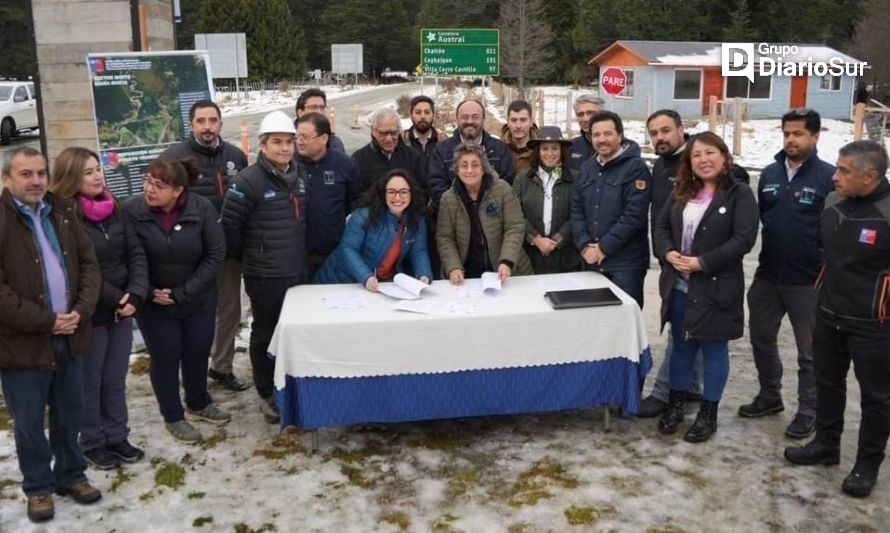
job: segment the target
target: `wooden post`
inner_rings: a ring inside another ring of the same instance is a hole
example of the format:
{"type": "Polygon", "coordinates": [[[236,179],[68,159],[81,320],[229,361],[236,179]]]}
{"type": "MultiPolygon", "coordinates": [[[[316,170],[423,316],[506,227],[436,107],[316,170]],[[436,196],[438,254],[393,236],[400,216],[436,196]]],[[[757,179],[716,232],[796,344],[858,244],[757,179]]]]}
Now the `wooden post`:
{"type": "Polygon", "coordinates": [[[858,103],[855,105],[854,118],[854,141],[862,140],[863,136],[866,105],[865,103],[858,103]]]}
{"type": "Polygon", "coordinates": [[[336,118],[335,105],[334,107],[333,105],[329,107],[329,111],[328,116],[331,127],[331,132],[335,131],[336,127],[336,118]]]}
{"type": "Polygon", "coordinates": [[[147,23],[148,15],[147,6],[141,3],[138,7],[140,36],[140,51],[149,51],[148,40],[148,32],[147,23]]]}
{"type": "Polygon", "coordinates": [[[709,100],[709,131],[713,133],[716,131],[717,119],[717,113],[718,101],[716,95],[710,95],[709,100]]]}
{"type": "Polygon", "coordinates": [[[354,104],[352,107],[352,124],[351,129],[360,129],[359,119],[360,113],[358,104],[354,104]]]}
{"type": "Polygon", "coordinates": [[[248,123],[247,119],[243,118],[240,121],[240,130],[241,148],[244,154],[250,159],[250,140],[248,130],[248,123]]]}
{"type": "Polygon", "coordinates": [[[733,135],[733,155],[737,156],[741,154],[742,144],[742,120],[744,113],[744,101],[739,96],[734,99],[734,119],[733,124],[734,128],[733,135]]]}

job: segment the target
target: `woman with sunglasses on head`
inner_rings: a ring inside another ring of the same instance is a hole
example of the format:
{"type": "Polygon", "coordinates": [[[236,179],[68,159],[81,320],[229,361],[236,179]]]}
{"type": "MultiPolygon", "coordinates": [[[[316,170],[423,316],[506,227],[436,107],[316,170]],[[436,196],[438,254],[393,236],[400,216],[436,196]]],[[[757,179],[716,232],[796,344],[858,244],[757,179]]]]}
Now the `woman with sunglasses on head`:
{"type": "Polygon", "coordinates": [[[202,196],[188,193],[188,188],[198,179],[199,171],[193,160],[158,159],[150,164],[144,182],[143,194],[130,198],[126,205],[126,211],[145,250],[148,261],[149,290],[147,300],[137,320],[151,357],[149,371],[152,384],[167,430],[177,439],[191,444],[202,439],[201,433],[185,419],[186,413],[192,418],[215,423],[227,423],[232,416],[214,404],[207,390],[207,374],[209,350],[213,339],[216,307],[216,278],[225,255],[225,237],[214,205],[202,196]],[[179,383],[180,370],[182,375],[186,407],[184,411],[180,398],[179,383]]]}
{"type": "Polygon", "coordinates": [[[433,277],[427,247],[427,228],[425,218],[424,196],[413,176],[405,170],[395,169],[377,181],[364,195],[357,208],[350,216],[341,242],[319,270],[314,279],[315,283],[343,283],[358,282],[371,291],[376,291],[379,282],[392,280],[396,273],[408,271],[425,283],[429,283],[433,277]]]}
{"type": "Polygon", "coordinates": [[[678,166],[678,178],[673,192],[658,216],[654,233],[655,255],[667,265],[662,271],[659,282],[662,304],[661,311],[662,327],[670,321],[673,347],[670,369],[669,407],[658,424],[659,433],[672,434],[684,420],[684,400],[696,352],[702,352],[704,383],[701,405],[695,421],[683,438],[689,442],[707,441],[717,429],[717,410],[729,373],[728,341],[742,337],[744,321],[744,284],[743,257],[755,244],[759,222],[757,203],[750,188],[731,177],[732,158],[726,145],[716,134],[705,132],[691,137],[678,166]]]}
{"type": "Polygon", "coordinates": [[[68,147],[55,159],[50,190],[59,196],[74,200],[76,210],[95,249],[101,272],[102,282],[97,308],[92,317],[93,336],[89,349],[84,355],[84,421],[79,441],[87,460],[95,469],[109,469],[144,458],[144,451],[129,443],[128,413],[126,401],[126,381],[133,336],[132,319],[141,307],[148,289],[146,256],[132,226],[120,209],[115,198],[106,186],[99,156],[91,150],[79,147],[68,147]]]}

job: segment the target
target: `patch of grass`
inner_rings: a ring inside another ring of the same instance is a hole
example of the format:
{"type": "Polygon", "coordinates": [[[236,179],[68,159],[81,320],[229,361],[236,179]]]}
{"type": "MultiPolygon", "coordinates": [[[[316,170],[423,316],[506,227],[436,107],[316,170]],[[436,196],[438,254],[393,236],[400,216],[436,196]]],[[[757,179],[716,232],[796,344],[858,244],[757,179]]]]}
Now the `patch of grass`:
{"type": "Polygon", "coordinates": [[[5,406],[6,405],[0,405],[0,430],[11,430],[13,429],[11,416],[5,406]]]}
{"type": "Polygon", "coordinates": [[[342,462],[349,462],[353,463],[364,464],[365,460],[367,459],[368,455],[364,449],[348,450],[339,447],[335,447],[326,457],[326,460],[336,459],[342,462]]]}
{"type": "Polygon", "coordinates": [[[578,484],[577,479],[567,473],[564,466],[550,458],[545,458],[535,463],[529,470],[520,474],[516,482],[509,488],[507,496],[507,504],[513,507],[520,507],[524,505],[535,505],[542,499],[552,498],[553,496],[547,489],[553,487],[572,489],[577,488],[578,484]]]}
{"type": "Polygon", "coordinates": [[[206,496],[206,493],[197,491],[192,491],[187,494],[187,499],[191,500],[195,500],[202,499],[206,496]]]}
{"type": "Polygon", "coordinates": [[[639,478],[633,477],[609,476],[607,480],[610,486],[611,486],[623,495],[628,496],[638,496],[642,495],[642,488],[643,484],[639,478]]]}
{"type": "Polygon", "coordinates": [[[198,528],[204,526],[205,524],[209,524],[213,523],[213,516],[202,516],[197,518],[193,521],[192,526],[198,528]]]}
{"type": "Polygon", "coordinates": [[[149,491],[139,496],[139,500],[143,502],[145,502],[149,501],[155,497],[155,493],[151,491],[149,491]]]}
{"type": "Polygon", "coordinates": [[[254,451],[254,456],[259,456],[271,460],[280,460],[295,454],[306,454],[307,452],[305,448],[294,435],[282,433],[275,436],[272,441],[272,448],[264,449],[258,449],[254,451]]]}
{"type": "Polygon", "coordinates": [[[134,375],[143,375],[147,374],[149,370],[150,360],[149,358],[144,356],[140,356],[131,363],[130,368],[130,373],[134,375]]]}
{"type": "Polygon", "coordinates": [[[478,472],[474,469],[470,468],[456,472],[455,475],[448,480],[448,492],[451,497],[455,498],[466,495],[472,489],[478,485],[480,477],[478,472]]]}
{"type": "MultiPolygon", "coordinates": [[[[18,486],[19,482],[13,479],[0,479],[0,493],[3,493],[6,489],[18,486]]],[[[13,500],[18,499],[18,491],[10,491],[10,493],[6,495],[0,494],[0,499],[6,499],[13,500]]]]}
{"type": "Polygon", "coordinates": [[[111,513],[115,513],[125,511],[127,510],[127,507],[123,505],[113,505],[108,508],[106,512],[111,513]]]}
{"type": "Polygon", "coordinates": [[[369,489],[374,488],[376,484],[374,480],[367,479],[364,474],[363,468],[343,464],[341,467],[341,473],[347,477],[349,484],[360,487],[360,488],[369,489]]]}
{"type": "Polygon", "coordinates": [[[219,432],[212,435],[204,438],[202,442],[200,443],[200,447],[205,450],[215,448],[218,444],[227,440],[227,434],[224,429],[219,431],[219,432]]]}
{"type": "Polygon", "coordinates": [[[162,486],[166,486],[175,490],[185,484],[185,471],[183,467],[178,464],[164,461],[156,471],[155,474],[155,485],[159,487],[162,486]]]}
{"type": "Polygon", "coordinates": [[[459,518],[451,513],[446,513],[437,519],[431,526],[431,530],[435,533],[452,533],[457,531],[451,524],[459,518]]]}
{"type": "Polygon", "coordinates": [[[685,530],[673,524],[665,524],[661,525],[651,526],[646,529],[646,533],[685,533],[685,530]]]}
{"type": "Polygon", "coordinates": [[[708,487],[709,483],[707,479],[699,474],[690,470],[676,470],[675,473],[686,480],[690,484],[697,489],[702,490],[706,489],[708,487]]]}
{"type": "Polygon", "coordinates": [[[278,531],[277,526],[271,523],[265,523],[260,526],[256,529],[252,529],[251,527],[246,524],[242,523],[237,523],[234,527],[235,533],[255,533],[274,532],[278,531]]]}
{"type": "Polygon", "coordinates": [[[435,450],[449,451],[457,449],[462,445],[461,440],[455,432],[433,432],[423,434],[417,442],[418,446],[426,449],[435,450]]]}
{"type": "Polygon", "coordinates": [[[129,481],[135,477],[129,470],[122,468],[116,469],[114,477],[108,489],[109,493],[115,493],[120,486],[129,481]]]}
{"type": "Polygon", "coordinates": [[[398,526],[402,530],[407,530],[410,526],[412,522],[409,515],[400,511],[393,511],[383,515],[381,518],[382,521],[398,526]]]}
{"type": "Polygon", "coordinates": [[[564,512],[568,525],[592,525],[602,519],[614,517],[617,513],[615,507],[609,504],[603,504],[599,506],[577,506],[573,505],[567,508],[564,512]]]}

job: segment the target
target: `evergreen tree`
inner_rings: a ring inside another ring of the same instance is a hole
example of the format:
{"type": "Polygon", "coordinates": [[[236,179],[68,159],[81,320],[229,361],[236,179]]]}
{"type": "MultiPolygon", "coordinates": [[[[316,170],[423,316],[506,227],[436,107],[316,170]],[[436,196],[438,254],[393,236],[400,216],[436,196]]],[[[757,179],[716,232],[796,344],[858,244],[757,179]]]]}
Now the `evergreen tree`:
{"type": "Polygon", "coordinates": [[[36,65],[32,48],[33,42],[29,29],[28,16],[23,0],[0,2],[0,48],[3,58],[0,64],[0,77],[27,79],[36,74],[36,65]]]}
{"type": "Polygon", "coordinates": [[[202,33],[246,33],[247,45],[247,54],[250,78],[270,80],[302,79],[307,76],[306,53],[302,27],[295,23],[286,0],[205,0],[202,5],[201,14],[198,30],[202,33]]]}
{"type": "Polygon", "coordinates": [[[749,7],[748,0],[737,0],[735,7],[729,15],[730,24],[724,29],[723,40],[733,42],[747,42],[756,39],[756,32],[751,26],[749,7]]]}
{"type": "Polygon", "coordinates": [[[327,4],[336,4],[338,1],[316,0],[290,0],[291,11],[296,22],[302,27],[305,37],[308,65],[310,69],[322,68],[330,63],[330,50],[321,46],[318,40],[318,30],[322,14],[327,4]]]}
{"type": "Polygon", "coordinates": [[[580,55],[575,48],[572,31],[578,18],[579,10],[579,0],[552,0],[544,2],[542,17],[551,30],[551,43],[554,71],[552,81],[562,81],[572,72],[573,68],[584,62],[585,58],[580,55]]]}
{"type": "Polygon", "coordinates": [[[379,2],[375,0],[339,0],[329,2],[321,15],[318,31],[318,45],[328,54],[323,64],[325,69],[330,69],[330,44],[363,44],[363,65],[365,74],[378,75],[386,68],[412,71],[417,63],[419,45],[417,36],[408,24],[408,18],[402,2],[379,2]]]}
{"type": "Polygon", "coordinates": [[[176,48],[180,50],[190,50],[194,49],[194,35],[200,22],[201,12],[201,0],[180,0],[181,22],[175,24],[176,48]]]}

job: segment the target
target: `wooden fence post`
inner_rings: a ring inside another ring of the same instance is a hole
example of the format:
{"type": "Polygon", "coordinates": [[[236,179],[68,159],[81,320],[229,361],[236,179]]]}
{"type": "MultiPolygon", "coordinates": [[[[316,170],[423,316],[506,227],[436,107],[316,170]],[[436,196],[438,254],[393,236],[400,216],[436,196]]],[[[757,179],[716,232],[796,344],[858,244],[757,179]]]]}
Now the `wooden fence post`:
{"type": "Polygon", "coordinates": [[[855,105],[854,118],[854,141],[862,140],[863,136],[866,104],[864,103],[858,103],[855,105]]]}
{"type": "Polygon", "coordinates": [[[737,156],[741,154],[742,144],[742,120],[744,113],[744,101],[739,96],[734,99],[734,119],[733,124],[734,128],[733,135],[733,155],[737,156]]]}

